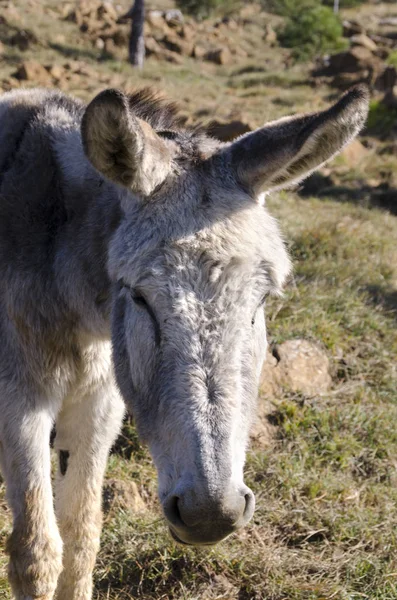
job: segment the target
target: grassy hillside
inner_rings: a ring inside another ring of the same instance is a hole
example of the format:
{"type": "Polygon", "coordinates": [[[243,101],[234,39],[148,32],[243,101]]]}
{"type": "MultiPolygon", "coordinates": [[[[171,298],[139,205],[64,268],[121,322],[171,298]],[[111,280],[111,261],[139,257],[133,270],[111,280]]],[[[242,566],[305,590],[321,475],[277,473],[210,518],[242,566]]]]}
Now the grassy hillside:
{"type": "MultiPolygon", "coordinates": [[[[247,528],[210,551],[180,548],[171,541],[158,508],[154,468],[146,449],[140,446],[132,424],[127,422],[108,463],[107,492],[113,487],[127,489],[125,496],[107,493],[102,546],[96,570],[96,599],[127,600],[137,597],[148,600],[397,600],[397,346],[397,157],[390,144],[364,134],[365,154],[360,160],[340,156],[320,177],[333,179],[328,187],[322,187],[322,198],[290,192],[269,199],[270,211],[280,219],[295,265],[294,280],[282,299],[273,299],[266,308],[270,341],[304,338],[321,343],[330,360],[333,385],[329,392],[309,397],[286,390],[271,401],[269,418],[274,436],[267,444],[254,444],[247,461],[246,478],[258,501],[254,519],[247,528]],[[133,479],[145,504],[145,511],[131,511],[135,490],[128,485],[133,479]],[[378,204],[386,184],[389,195],[388,210],[378,204]]],[[[17,0],[0,2],[8,23],[34,32],[36,41],[25,52],[4,42],[9,34],[0,22],[0,37],[4,45],[0,67],[0,87],[13,87],[13,75],[23,61],[34,59],[48,65],[74,64],[73,77],[61,79],[60,86],[85,100],[109,85],[128,89],[150,84],[180,102],[182,110],[191,121],[238,118],[254,126],[284,114],[323,107],[336,93],[325,85],[314,87],[309,80],[310,64],[288,65],[288,52],[263,42],[263,24],[255,18],[233,36],[242,36],[247,55],[224,67],[187,58],[179,65],[148,59],[144,72],[137,72],[119,58],[103,57],[73,22],[62,20],[62,8],[55,1],[17,0]]],[[[10,529],[10,517],[4,501],[4,486],[0,482],[0,549],[10,529]]],[[[362,7],[363,19],[394,11],[392,4],[362,7]]],[[[5,554],[0,552],[0,597],[8,598],[5,554]]],[[[345,14],[360,17],[356,9],[345,14]]]]}

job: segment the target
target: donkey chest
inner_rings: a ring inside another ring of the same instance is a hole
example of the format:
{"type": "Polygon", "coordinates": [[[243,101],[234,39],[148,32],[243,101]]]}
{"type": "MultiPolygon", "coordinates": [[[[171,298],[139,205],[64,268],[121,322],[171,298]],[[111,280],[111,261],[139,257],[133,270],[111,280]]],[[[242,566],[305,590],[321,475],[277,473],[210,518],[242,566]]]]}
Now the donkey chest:
{"type": "Polygon", "coordinates": [[[61,405],[71,402],[78,401],[83,397],[88,395],[105,386],[112,376],[111,344],[109,340],[96,340],[90,339],[85,336],[81,336],[74,348],[73,353],[63,357],[53,368],[47,382],[47,392],[57,399],[61,405]]]}

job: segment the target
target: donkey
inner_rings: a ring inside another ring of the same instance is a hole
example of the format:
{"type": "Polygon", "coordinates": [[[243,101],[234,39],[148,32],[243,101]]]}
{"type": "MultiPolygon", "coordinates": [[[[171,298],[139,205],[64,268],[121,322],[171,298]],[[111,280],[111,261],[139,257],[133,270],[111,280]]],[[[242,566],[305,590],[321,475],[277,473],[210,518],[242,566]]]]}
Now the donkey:
{"type": "Polygon", "coordinates": [[[247,523],[254,513],[254,493],[244,484],[243,469],[250,426],[254,416],[259,376],[266,351],[266,332],[263,306],[268,295],[280,293],[291,266],[278,226],[264,206],[264,194],[296,183],[332,157],[361,130],[367,115],[368,91],[358,86],[325,112],[280,119],[225,145],[210,138],[203,130],[184,128],[175,108],[145,90],[132,95],[106,89],[87,106],[54,90],[21,90],[4,94],[0,100],[0,340],[0,460],[14,521],[8,544],[10,581],[16,600],[90,600],[92,593],[92,573],[99,544],[101,525],[101,490],[108,452],[119,430],[124,413],[124,400],[133,414],[142,440],[148,444],[158,472],[159,498],[173,538],[182,544],[213,545],[247,523]],[[59,458],[54,508],[50,472],[50,433],[56,423],[55,447],[59,458]]]}

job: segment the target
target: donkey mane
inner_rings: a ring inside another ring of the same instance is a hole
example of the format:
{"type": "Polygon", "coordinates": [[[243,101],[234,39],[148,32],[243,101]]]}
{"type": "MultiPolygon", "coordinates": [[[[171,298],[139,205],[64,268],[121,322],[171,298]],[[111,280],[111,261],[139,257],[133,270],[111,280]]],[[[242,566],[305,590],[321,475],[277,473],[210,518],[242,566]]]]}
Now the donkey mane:
{"type": "Polygon", "coordinates": [[[138,90],[128,95],[129,106],[136,116],[144,120],[150,124],[153,129],[157,132],[179,131],[188,129],[185,126],[186,118],[179,114],[179,107],[176,103],[167,101],[151,88],[147,87],[138,90]]]}

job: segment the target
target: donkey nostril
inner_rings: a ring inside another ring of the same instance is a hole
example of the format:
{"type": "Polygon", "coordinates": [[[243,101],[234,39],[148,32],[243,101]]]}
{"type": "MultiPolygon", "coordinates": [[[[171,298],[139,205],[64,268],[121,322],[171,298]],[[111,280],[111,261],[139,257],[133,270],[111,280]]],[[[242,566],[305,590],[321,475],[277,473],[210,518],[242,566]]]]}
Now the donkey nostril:
{"type": "Polygon", "coordinates": [[[254,494],[250,491],[250,492],[245,494],[244,499],[245,497],[245,507],[244,511],[243,516],[247,521],[249,521],[253,515],[255,507],[255,499],[254,494]]]}
{"type": "Polygon", "coordinates": [[[185,525],[180,512],[179,506],[180,498],[177,496],[172,496],[168,501],[165,510],[165,514],[169,522],[174,525],[177,526],[185,525]]]}

